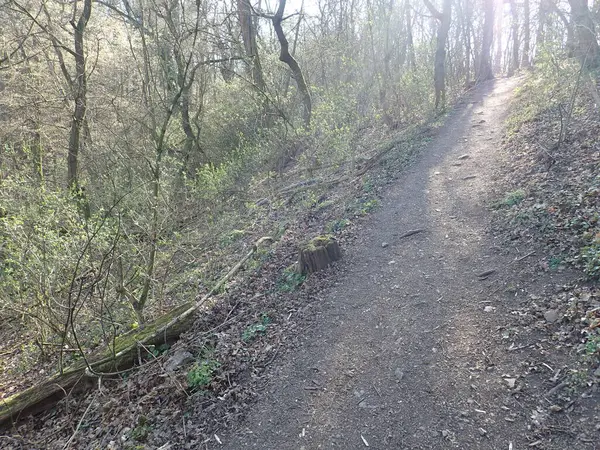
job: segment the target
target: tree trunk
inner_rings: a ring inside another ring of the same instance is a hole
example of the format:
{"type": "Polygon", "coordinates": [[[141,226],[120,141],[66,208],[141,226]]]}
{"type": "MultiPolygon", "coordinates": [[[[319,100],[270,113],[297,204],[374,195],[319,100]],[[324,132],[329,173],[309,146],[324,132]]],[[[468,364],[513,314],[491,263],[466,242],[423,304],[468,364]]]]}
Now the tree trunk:
{"type": "Polygon", "coordinates": [[[575,53],[575,37],[574,33],[573,24],[569,20],[565,14],[557,5],[553,0],[546,0],[547,5],[550,10],[554,11],[559,18],[563,23],[565,29],[567,33],[566,43],[565,44],[567,53],[567,57],[572,58],[575,53]]]}
{"type": "Polygon", "coordinates": [[[545,28],[547,24],[549,8],[548,7],[548,0],[540,0],[540,3],[538,11],[538,27],[536,33],[536,40],[535,44],[536,50],[536,57],[545,42],[545,28]]]}
{"type": "Polygon", "coordinates": [[[524,0],[523,5],[524,10],[523,11],[523,48],[521,64],[524,68],[530,68],[530,43],[531,39],[530,34],[530,0],[524,0]]]}
{"type": "Polygon", "coordinates": [[[429,0],[424,0],[427,7],[431,13],[439,22],[437,34],[436,51],[435,55],[434,68],[435,105],[436,109],[445,107],[446,95],[445,69],[446,57],[446,44],[451,22],[451,16],[452,0],[443,0],[442,12],[438,11],[429,0]]]}
{"type": "Polygon", "coordinates": [[[299,272],[304,275],[316,272],[326,267],[333,262],[341,258],[341,251],[338,243],[332,236],[318,236],[310,241],[305,247],[300,250],[298,265],[299,272]]]}
{"type": "Polygon", "coordinates": [[[240,23],[242,38],[246,54],[250,61],[250,73],[252,81],[259,90],[264,91],[266,86],[264,79],[258,51],[256,23],[252,15],[252,10],[250,0],[238,0],[238,15],[240,23]]]}
{"type": "Polygon", "coordinates": [[[75,107],[71,122],[68,155],[68,164],[67,183],[69,188],[78,192],[78,166],[79,152],[81,145],[82,133],[86,119],[87,103],[87,78],[85,62],[84,43],[84,35],[87,24],[91,15],[92,5],[92,0],[84,0],[84,7],[77,23],[73,23],[74,28],[75,62],[75,78],[73,81],[73,90],[75,107]]]}
{"type": "Polygon", "coordinates": [[[405,7],[405,13],[406,35],[406,41],[408,61],[408,66],[410,70],[415,71],[416,69],[416,58],[415,54],[413,36],[412,29],[413,25],[411,15],[410,1],[406,0],[405,7]]]}
{"type": "Polygon", "coordinates": [[[465,0],[465,8],[463,9],[462,22],[462,28],[464,39],[465,61],[465,86],[470,88],[471,82],[471,75],[472,65],[471,67],[472,49],[471,35],[472,27],[472,6],[469,0],[465,0]]]}
{"type": "Polygon", "coordinates": [[[286,0],[280,0],[278,9],[275,15],[270,16],[281,48],[280,53],[279,60],[287,64],[291,70],[299,91],[302,100],[303,108],[303,119],[305,128],[309,128],[311,119],[312,109],[312,102],[310,92],[301,69],[297,61],[289,52],[289,44],[282,27],[283,16],[286,4],[286,0]]]}
{"type": "Polygon", "coordinates": [[[493,74],[491,58],[491,50],[493,42],[494,14],[494,0],[485,0],[485,11],[483,30],[483,38],[480,63],[478,77],[477,75],[478,81],[484,81],[493,78],[493,74]]]}
{"type": "Polygon", "coordinates": [[[517,8],[515,0],[510,0],[511,17],[511,21],[512,45],[512,53],[511,62],[509,68],[509,76],[514,74],[519,68],[520,61],[519,56],[519,32],[518,15],[517,8]]]}
{"type": "Polygon", "coordinates": [[[592,19],[588,4],[588,0],[568,0],[571,7],[571,16],[575,31],[576,42],[575,49],[575,54],[585,63],[587,67],[598,67],[600,64],[600,50],[596,36],[595,29],[595,25],[592,19]]]}

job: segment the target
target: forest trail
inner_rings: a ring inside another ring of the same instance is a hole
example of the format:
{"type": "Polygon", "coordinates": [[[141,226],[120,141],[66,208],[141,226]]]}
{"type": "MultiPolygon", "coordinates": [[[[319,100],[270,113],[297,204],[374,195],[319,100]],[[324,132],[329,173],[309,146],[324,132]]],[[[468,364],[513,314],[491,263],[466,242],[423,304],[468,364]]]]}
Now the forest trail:
{"type": "Polygon", "coordinates": [[[501,255],[489,236],[489,204],[493,197],[493,173],[502,162],[499,150],[503,124],[518,78],[497,80],[478,87],[455,109],[447,123],[412,168],[391,186],[356,246],[347,250],[340,276],[316,308],[308,313],[315,315],[299,349],[270,370],[274,372],[243,424],[220,437],[223,444],[214,448],[306,449],[329,448],[352,449],[368,448],[379,449],[491,449],[526,448],[526,420],[517,420],[518,401],[509,393],[510,374],[502,371],[505,363],[508,371],[514,354],[493,346],[491,332],[499,326],[498,318],[488,305],[500,305],[506,295],[495,283],[515,270],[514,258],[501,255]],[[480,274],[495,270],[489,280],[480,274]],[[411,229],[423,231],[404,237],[411,229]]]}

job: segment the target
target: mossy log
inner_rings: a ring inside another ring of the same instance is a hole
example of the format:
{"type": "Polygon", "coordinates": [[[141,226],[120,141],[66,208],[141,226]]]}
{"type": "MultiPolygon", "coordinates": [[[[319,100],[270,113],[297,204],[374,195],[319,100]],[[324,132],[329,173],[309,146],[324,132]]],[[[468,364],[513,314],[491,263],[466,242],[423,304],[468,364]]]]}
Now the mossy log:
{"type": "Polygon", "coordinates": [[[301,274],[308,274],[316,272],[326,267],[333,262],[341,258],[341,252],[339,244],[331,235],[325,235],[314,238],[300,250],[298,266],[301,274]]]}
{"type": "Polygon", "coordinates": [[[172,343],[193,324],[194,315],[206,301],[232,277],[236,274],[243,265],[256,251],[260,244],[274,241],[269,237],[263,237],[256,242],[248,253],[205,295],[196,301],[184,304],[144,326],[142,330],[134,330],[116,338],[110,347],[89,356],[70,367],[21,392],[0,401],[0,426],[12,419],[15,423],[19,418],[38,413],[53,406],[56,402],[74,390],[88,389],[99,376],[103,376],[132,367],[136,361],[141,348],[166,343],[172,343]]]}
{"type": "Polygon", "coordinates": [[[23,417],[40,412],[51,407],[71,390],[79,390],[88,388],[99,374],[112,373],[132,367],[138,358],[138,350],[141,344],[148,346],[174,342],[182,333],[191,327],[193,314],[182,315],[196,305],[192,302],[176,308],[167,314],[148,324],[141,330],[134,330],[116,338],[110,347],[91,355],[86,356],[87,361],[81,360],[64,370],[21,392],[0,401],[0,424],[23,417]]]}

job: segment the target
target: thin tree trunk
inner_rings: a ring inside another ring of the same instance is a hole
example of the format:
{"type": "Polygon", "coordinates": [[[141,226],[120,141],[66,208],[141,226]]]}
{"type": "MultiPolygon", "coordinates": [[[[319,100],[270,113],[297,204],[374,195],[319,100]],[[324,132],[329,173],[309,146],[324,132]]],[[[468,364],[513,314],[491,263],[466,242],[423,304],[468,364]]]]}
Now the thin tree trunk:
{"type": "Polygon", "coordinates": [[[405,7],[405,13],[406,35],[407,48],[408,58],[408,68],[414,71],[416,70],[416,59],[414,46],[412,29],[413,25],[411,15],[410,1],[406,0],[405,7]]]}
{"type": "Polygon", "coordinates": [[[575,37],[574,33],[573,24],[569,20],[565,14],[557,5],[553,0],[547,0],[547,6],[553,11],[554,11],[559,18],[563,23],[564,26],[567,33],[566,46],[567,53],[567,57],[573,57],[575,53],[575,37]]]}
{"type": "Polygon", "coordinates": [[[252,14],[252,10],[250,0],[238,0],[238,15],[240,23],[242,37],[246,54],[250,60],[250,74],[253,82],[259,90],[264,91],[266,86],[264,79],[258,51],[256,24],[252,14]]]}
{"type": "Polygon", "coordinates": [[[74,24],[75,66],[75,77],[73,85],[75,107],[71,122],[68,155],[68,164],[67,183],[69,188],[78,192],[79,179],[78,166],[79,154],[87,109],[87,79],[84,48],[84,35],[87,24],[91,15],[92,7],[92,0],[84,0],[84,5],[83,10],[76,24],[74,24]]]}
{"type": "Polygon", "coordinates": [[[538,11],[538,27],[536,33],[535,51],[536,57],[543,46],[545,42],[545,29],[547,22],[548,12],[548,0],[540,0],[540,3],[538,11]]]}
{"type": "Polygon", "coordinates": [[[588,0],[568,0],[571,7],[571,15],[573,24],[575,29],[576,43],[575,50],[576,56],[586,63],[586,67],[598,67],[600,64],[600,50],[596,36],[595,27],[588,5],[588,0]]]}
{"type": "Polygon", "coordinates": [[[445,72],[446,56],[446,44],[451,22],[451,16],[452,0],[443,0],[442,12],[438,11],[429,0],[424,0],[427,7],[431,13],[439,22],[437,34],[437,39],[434,66],[435,107],[437,109],[445,106],[446,98],[446,76],[445,72]]]}
{"type": "Polygon", "coordinates": [[[472,29],[472,20],[473,16],[472,11],[472,6],[469,0],[466,0],[466,17],[464,21],[465,56],[466,60],[465,62],[466,78],[466,85],[470,87],[471,81],[471,70],[472,72],[471,62],[473,50],[472,49],[471,35],[472,29]]]}
{"type": "Polygon", "coordinates": [[[494,14],[494,0],[485,0],[484,13],[483,38],[481,56],[478,77],[478,81],[484,81],[493,78],[493,73],[491,59],[491,50],[493,42],[494,14]]]}
{"type": "Polygon", "coordinates": [[[518,15],[517,8],[515,0],[510,0],[511,17],[511,21],[512,45],[511,61],[508,72],[509,76],[514,74],[519,68],[520,61],[519,56],[519,32],[518,15]]]}
{"type": "Polygon", "coordinates": [[[494,30],[493,34],[495,37],[496,49],[494,54],[493,67],[493,71],[496,73],[502,73],[504,69],[503,66],[503,51],[504,53],[503,44],[503,15],[501,9],[498,15],[494,14],[494,30]]]}
{"type": "Polygon", "coordinates": [[[281,48],[280,53],[279,60],[287,64],[291,70],[295,80],[302,100],[303,108],[303,119],[305,127],[309,128],[311,119],[312,107],[312,102],[310,92],[299,64],[289,51],[289,44],[282,27],[283,16],[286,4],[286,0],[280,0],[278,9],[275,15],[270,16],[281,48]]]}
{"type": "MultiPolygon", "coordinates": [[[[296,30],[291,54],[295,55],[297,45],[299,38],[300,31],[300,27],[303,16],[301,13],[296,26],[296,30]]],[[[288,93],[291,76],[288,71],[286,74],[283,91],[284,97],[287,97],[287,93],[288,93]]],[[[304,0],[302,0],[300,11],[304,12],[304,0]]]]}
{"type": "Polygon", "coordinates": [[[530,34],[531,34],[530,29],[530,0],[524,0],[523,5],[524,10],[523,11],[523,48],[521,64],[523,68],[530,68],[530,43],[531,39],[530,34]]]}

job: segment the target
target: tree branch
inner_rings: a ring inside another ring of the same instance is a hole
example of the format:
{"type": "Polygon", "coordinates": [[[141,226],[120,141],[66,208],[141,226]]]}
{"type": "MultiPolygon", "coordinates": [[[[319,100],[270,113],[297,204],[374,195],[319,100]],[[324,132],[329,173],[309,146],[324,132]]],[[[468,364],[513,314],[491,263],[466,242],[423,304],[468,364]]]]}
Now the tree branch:
{"type": "Polygon", "coordinates": [[[443,14],[439,11],[436,8],[430,1],[431,0],[423,0],[426,6],[431,13],[434,17],[435,18],[440,21],[443,19],[443,14]]]}

